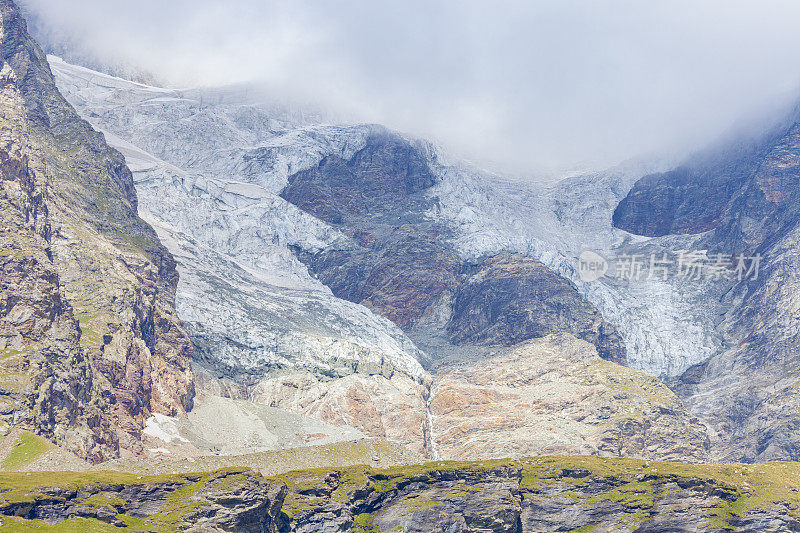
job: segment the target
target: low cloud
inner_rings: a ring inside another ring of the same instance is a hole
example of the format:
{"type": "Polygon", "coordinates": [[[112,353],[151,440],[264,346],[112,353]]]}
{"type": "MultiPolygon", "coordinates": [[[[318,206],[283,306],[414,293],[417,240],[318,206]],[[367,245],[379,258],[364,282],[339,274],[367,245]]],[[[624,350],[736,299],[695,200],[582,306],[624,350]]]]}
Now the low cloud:
{"type": "Polygon", "coordinates": [[[800,38],[797,33],[800,5],[796,1],[704,0],[668,0],[648,3],[637,0],[467,1],[358,1],[170,0],[26,0],[21,2],[42,24],[103,61],[130,64],[152,72],[171,85],[219,85],[256,81],[277,96],[312,101],[356,120],[374,122],[436,140],[458,154],[481,164],[527,176],[579,168],[602,168],[633,157],[677,155],[707,144],[741,117],[794,101],[800,85],[800,38]]]}

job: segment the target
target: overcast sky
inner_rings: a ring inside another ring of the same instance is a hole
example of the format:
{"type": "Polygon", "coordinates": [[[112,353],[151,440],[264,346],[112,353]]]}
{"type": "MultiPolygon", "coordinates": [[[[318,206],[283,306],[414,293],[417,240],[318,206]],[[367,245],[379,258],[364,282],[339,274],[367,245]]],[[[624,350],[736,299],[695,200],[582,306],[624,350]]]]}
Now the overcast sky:
{"type": "Polygon", "coordinates": [[[605,0],[499,1],[367,0],[363,1],[167,0],[21,0],[54,27],[72,34],[101,59],[134,63],[174,85],[211,84],[256,81],[289,98],[311,100],[364,121],[376,122],[435,140],[455,152],[480,163],[526,174],[588,166],[599,168],[642,155],[675,153],[701,146],[730,127],[737,118],[800,96],[800,2],[759,0],[605,0]]]}

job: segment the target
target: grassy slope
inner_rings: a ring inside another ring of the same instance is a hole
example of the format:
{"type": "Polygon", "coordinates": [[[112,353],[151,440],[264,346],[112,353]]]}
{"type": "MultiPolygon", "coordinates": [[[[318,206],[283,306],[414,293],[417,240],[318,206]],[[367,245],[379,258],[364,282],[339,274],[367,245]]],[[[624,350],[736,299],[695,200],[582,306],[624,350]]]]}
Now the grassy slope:
{"type": "MultiPolygon", "coordinates": [[[[201,504],[192,498],[209,480],[212,475],[218,472],[227,472],[235,474],[243,469],[223,469],[216,472],[182,475],[143,476],[118,472],[33,472],[0,474],[0,505],[31,502],[41,499],[47,500],[52,499],[40,490],[46,487],[55,487],[67,489],[78,489],[109,485],[147,485],[155,483],[169,482],[180,488],[171,492],[159,512],[143,520],[121,513],[116,515],[132,531],[178,531],[176,526],[183,514],[195,508],[201,504]]],[[[51,526],[42,520],[24,520],[12,517],[1,517],[0,531],[46,531],[50,532],[77,531],[103,532],[121,530],[95,519],[77,518],[51,526]]],[[[116,513],[124,500],[99,494],[95,494],[76,502],[84,506],[106,508],[116,513]]]]}
{"type": "Polygon", "coordinates": [[[22,431],[17,438],[9,454],[5,457],[0,465],[0,470],[5,471],[15,471],[23,468],[54,447],[54,445],[42,437],[27,431],[22,431]]]}
{"type": "MultiPolygon", "coordinates": [[[[474,462],[437,462],[384,469],[372,469],[362,466],[339,468],[342,484],[331,496],[337,500],[346,500],[350,491],[370,482],[377,491],[388,491],[404,479],[434,471],[462,469],[485,471],[505,465],[523,468],[523,487],[534,490],[548,483],[563,483],[562,469],[587,469],[594,475],[568,481],[577,484],[588,483],[592,477],[614,477],[627,483],[608,493],[594,496],[595,500],[635,499],[640,502],[652,502],[652,485],[639,481],[644,473],[662,477],[686,477],[707,480],[735,492],[736,497],[732,503],[721,500],[708,526],[724,529],[731,516],[742,516],[755,509],[765,509],[778,502],[788,503],[800,515],[800,463],[777,462],[753,465],[734,464],[716,465],[697,465],[587,456],[530,458],[517,461],[501,460],[474,462]]],[[[171,526],[179,517],[183,507],[191,504],[191,496],[209,476],[202,474],[182,475],[141,476],[117,472],[53,473],[0,473],[0,504],[16,501],[31,501],[40,496],[38,489],[42,487],[81,487],[106,483],[147,484],[168,480],[184,483],[187,487],[176,492],[157,516],[145,522],[119,515],[134,530],[172,531],[171,526]]],[[[286,483],[291,491],[282,510],[289,516],[307,507],[302,498],[297,498],[292,494],[318,484],[332,468],[321,468],[286,473],[269,479],[286,483]]],[[[52,526],[39,522],[28,522],[6,519],[2,530],[26,531],[35,526],[37,531],[106,531],[104,524],[84,519],[52,526]]],[[[369,517],[359,517],[362,522],[369,517]]]]}

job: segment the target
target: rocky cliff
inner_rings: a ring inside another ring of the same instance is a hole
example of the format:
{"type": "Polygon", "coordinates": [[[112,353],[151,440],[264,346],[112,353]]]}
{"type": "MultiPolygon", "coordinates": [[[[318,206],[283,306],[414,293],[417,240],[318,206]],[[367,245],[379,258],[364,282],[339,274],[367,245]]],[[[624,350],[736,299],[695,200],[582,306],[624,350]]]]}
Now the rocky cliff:
{"type": "Polygon", "coordinates": [[[438,463],[379,470],[360,467],[298,471],[267,479],[247,471],[231,469],[205,474],[142,477],[110,473],[67,475],[56,483],[40,474],[8,474],[1,477],[0,516],[4,526],[93,530],[117,530],[112,526],[151,531],[358,532],[404,531],[503,532],[602,531],[606,532],[729,531],[785,532],[799,530],[797,464],[695,466],[617,459],[543,457],[516,461],[490,461],[479,463],[438,463]]]}
{"type": "Polygon", "coordinates": [[[799,304],[796,294],[800,283],[796,250],[800,233],[800,207],[797,187],[800,129],[796,113],[758,138],[723,145],[700,154],[676,171],[642,178],[615,211],[615,222],[626,230],[646,234],[705,232],[698,236],[696,247],[736,261],[739,256],[760,257],[759,272],[726,282],[724,294],[715,295],[720,307],[717,329],[725,342],[711,357],[690,369],[675,386],[690,407],[713,427],[722,446],[720,452],[721,457],[749,460],[794,459],[800,456],[800,446],[794,430],[800,423],[796,390],[800,377],[797,370],[799,304]]]}
{"type": "Polygon", "coordinates": [[[0,208],[3,224],[0,259],[3,292],[0,301],[0,367],[4,421],[32,429],[92,461],[141,451],[141,427],[151,411],[178,414],[191,406],[193,387],[189,362],[193,348],[173,307],[177,277],[174,260],[157,238],[153,229],[137,217],[137,200],[131,175],[121,155],[82,119],[59,93],[43,52],[27,34],[25,23],[13,1],[0,2],[0,49],[3,61],[1,70],[0,169],[2,176],[0,208]]]}
{"type": "Polygon", "coordinates": [[[269,483],[260,476],[249,471],[229,469],[206,474],[152,477],[146,478],[123,474],[82,475],[65,474],[55,486],[37,486],[47,479],[48,474],[36,474],[27,487],[15,486],[13,481],[4,485],[6,490],[0,509],[3,528],[28,527],[46,530],[48,526],[57,524],[65,531],[101,531],[123,529],[138,531],[228,531],[260,533],[274,531],[279,510],[286,495],[286,486],[281,483],[269,483]]]}
{"type": "Polygon", "coordinates": [[[555,453],[568,454],[587,454],[701,462],[708,460],[710,445],[706,430],[697,418],[689,413],[675,394],[657,379],[643,372],[623,367],[599,357],[595,347],[568,334],[560,334],[522,343],[509,350],[481,360],[440,368],[431,394],[432,446],[439,457],[450,459],[483,459],[555,453]]]}
{"type": "Polygon", "coordinates": [[[536,259],[514,254],[502,253],[486,259],[467,270],[464,280],[458,287],[453,298],[452,315],[446,327],[450,338],[457,344],[499,344],[509,346],[531,339],[541,338],[551,334],[567,332],[594,345],[601,358],[623,364],[627,363],[624,344],[615,327],[605,321],[600,313],[577,290],[536,259]]]}

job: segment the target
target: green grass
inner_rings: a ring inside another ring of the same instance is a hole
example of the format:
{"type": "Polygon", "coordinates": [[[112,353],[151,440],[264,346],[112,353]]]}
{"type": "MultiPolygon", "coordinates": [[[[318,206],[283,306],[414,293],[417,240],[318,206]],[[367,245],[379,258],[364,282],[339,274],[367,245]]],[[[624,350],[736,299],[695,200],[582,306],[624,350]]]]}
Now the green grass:
{"type": "Polygon", "coordinates": [[[51,525],[41,520],[26,520],[4,517],[0,528],[3,532],[16,533],[38,532],[59,533],[74,533],[78,532],[87,533],[96,533],[119,532],[121,529],[95,519],[83,518],[76,518],[53,525],[51,525]]]}
{"type": "Polygon", "coordinates": [[[569,532],[570,533],[590,533],[597,529],[600,526],[597,524],[589,524],[591,525],[582,526],[569,532]]]}
{"type": "Polygon", "coordinates": [[[89,322],[97,316],[95,313],[95,315],[87,313],[79,313],[76,317],[82,327],[88,325],[89,322]]]}
{"type": "Polygon", "coordinates": [[[598,381],[612,391],[625,394],[632,398],[637,397],[644,398],[653,403],[660,405],[676,405],[680,403],[676,395],[666,386],[657,379],[642,371],[620,366],[609,361],[601,360],[587,367],[587,371],[592,373],[598,381]]]}
{"type": "Polygon", "coordinates": [[[353,533],[381,533],[381,529],[373,525],[372,520],[372,516],[368,513],[363,513],[354,517],[353,527],[352,529],[353,533]]]}
{"type": "Polygon", "coordinates": [[[102,337],[92,326],[93,322],[97,319],[97,314],[80,313],[75,316],[79,323],[81,331],[81,335],[80,340],[83,346],[94,346],[102,344],[102,337]]]}
{"type": "Polygon", "coordinates": [[[444,506],[444,503],[427,498],[421,495],[417,495],[403,501],[403,505],[408,512],[412,513],[428,509],[435,507],[444,506]]]}
{"type": "Polygon", "coordinates": [[[3,471],[13,471],[21,469],[55,446],[45,439],[39,436],[24,430],[20,435],[11,452],[3,461],[0,467],[3,471]]]}
{"type": "Polygon", "coordinates": [[[3,349],[5,350],[0,351],[0,359],[3,359],[13,357],[24,354],[26,350],[19,350],[8,348],[3,349]]]}
{"type": "MultiPolygon", "coordinates": [[[[700,465],[590,456],[570,456],[468,462],[442,461],[383,469],[358,466],[343,468],[323,468],[291,472],[267,479],[288,484],[290,492],[281,511],[290,521],[326,502],[326,496],[317,496],[311,489],[323,486],[325,478],[333,472],[339,473],[339,487],[330,495],[334,501],[347,501],[355,490],[368,486],[384,494],[398,489],[408,482],[440,472],[463,470],[485,472],[502,467],[516,469],[530,498],[545,497],[548,486],[560,485],[565,498],[575,502],[590,505],[607,501],[621,504],[626,512],[614,519],[621,524],[635,525],[648,519],[658,510],[659,498],[674,489],[661,492],[663,485],[679,479],[699,479],[713,484],[716,492],[705,512],[705,526],[720,530],[729,528],[732,521],[756,510],[768,509],[778,503],[785,504],[792,516],[800,517],[800,463],[779,462],[751,465],[736,464],[700,465]],[[584,489],[600,480],[612,487],[602,494],[584,489]],[[588,471],[588,475],[570,472],[588,471]]],[[[44,496],[37,491],[41,487],[95,487],[99,493],[81,502],[87,505],[122,510],[122,502],[106,493],[103,484],[150,484],[169,480],[178,485],[156,514],[145,519],[137,519],[121,514],[117,516],[134,530],[172,531],[181,518],[204,504],[195,496],[209,484],[229,485],[245,481],[242,469],[226,469],[227,477],[215,477],[215,473],[153,476],[139,476],[117,472],[66,473],[0,473],[0,503],[32,501],[44,496]]],[[[418,495],[412,498],[402,494],[398,503],[410,513],[439,509],[447,511],[451,498],[467,497],[480,491],[480,485],[465,487],[457,487],[440,502],[418,495]]],[[[369,513],[354,517],[354,531],[372,532],[376,529],[369,513]]],[[[29,531],[32,524],[19,522],[9,525],[19,531],[29,531]]],[[[104,531],[104,526],[85,522],[85,531],[104,531]]],[[[573,533],[588,533],[597,526],[588,523],[573,533]]],[[[55,531],[70,531],[46,528],[36,530],[55,531]]]]}
{"type": "Polygon", "coordinates": [[[124,499],[103,494],[94,494],[89,497],[81,501],[80,500],[80,505],[96,508],[103,508],[112,510],[116,512],[119,508],[123,507],[126,503],[124,499]]]}

